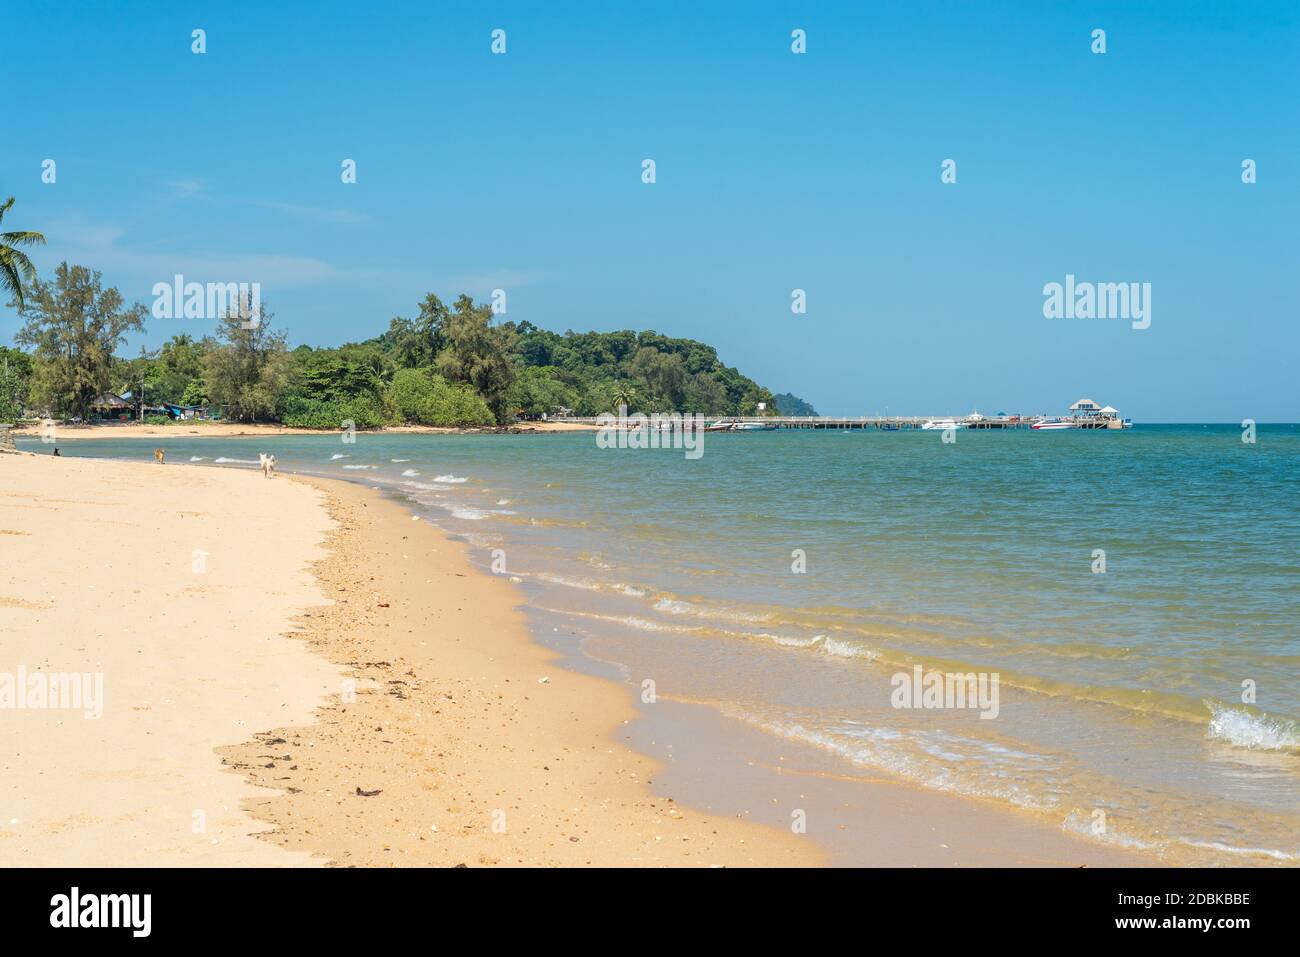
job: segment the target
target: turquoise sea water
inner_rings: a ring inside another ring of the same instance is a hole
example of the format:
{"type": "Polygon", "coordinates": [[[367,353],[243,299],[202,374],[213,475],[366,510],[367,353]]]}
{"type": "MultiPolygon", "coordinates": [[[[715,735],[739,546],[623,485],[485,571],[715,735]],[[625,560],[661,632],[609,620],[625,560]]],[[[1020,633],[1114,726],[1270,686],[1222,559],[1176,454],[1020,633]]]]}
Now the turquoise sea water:
{"type": "Polygon", "coordinates": [[[849,773],[888,773],[929,787],[1017,805],[1094,840],[1144,848],[1171,862],[1251,864],[1300,862],[1300,427],[1263,426],[1252,446],[1235,426],[1145,426],[1122,432],[961,432],[947,445],[938,433],[763,433],[707,436],[698,461],[670,449],[599,449],[592,433],[533,435],[358,435],[353,445],[334,435],[244,439],[60,440],[62,454],[146,458],[161,443],[170,461],[253,469],[259,451],[276,454],[280,467],[365,481],[405,495],[422,514],[470,541],[481,564],[518,578],[538,632],[560,628],[589,658],[617,665],[634,685],[653,678],[659,696],[708,703],[739,721],[841,755],[849,773]],[[918,664],[928,671],[998,674],[1000,706],[991,720],[972,709],[893,708],[891,679],[918,664]]]}

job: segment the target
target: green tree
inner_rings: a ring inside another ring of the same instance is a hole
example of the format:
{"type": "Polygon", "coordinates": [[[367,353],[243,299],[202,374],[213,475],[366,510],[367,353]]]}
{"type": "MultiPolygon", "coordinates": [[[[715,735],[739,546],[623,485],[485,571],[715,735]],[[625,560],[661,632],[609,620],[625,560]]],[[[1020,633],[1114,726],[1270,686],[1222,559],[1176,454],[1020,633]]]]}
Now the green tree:
{"type": "Polygon", "coordinates": [[[391,354],[398,368],[423,368],[433,365],[446,342],[443,330],[451,312],[435,293],[428,293],[419,305],[419,314],[415,320],[398,317],[391,319],[389,329],[379,340],[384,350],[391,354]]]}
{"type": "Polygon", "coordinates": [[[453,385],[429,370],[403,369],[395,372],[388,395],[398,417],[403,423],[436,426],[475,426],[491,424],[495,418],[482,398],[466,386],[453,385]]]}
{"type": "Polygon", "coordinates": [[[579,393],[563,371],[553,366],[525,367],[519,370],[512,392],[511,406],[531,415],[553,414],[561,407],[572,409],[578,405],[579,393]]]}
{"type": "Polygon", "coordinates": [[[625,408],[631,413],[636,397],[636,393],[631,384],[626,380],[620,380],[612,384],[611,396],[614,404],[620,410],[625,408]]]}
{"type": "MultiPolygon", "coordinates": [[[[25,305],[25,294],[24,285],[34,282],[36,278],[36,269],[26,255],[16,247],[45,244],[45,238],[41,233],[32,231],[0,231],[0,288],[8,291],[13,297],[12,304],[21,312],[25,305]]],[[[6,202],[0,205],[0,223],[14,204],[14,198],[10,197],[6,202]]]]}
{"type": "Polygon", "coordinates": [[[0,346],[0,423],[12,423],[21,418],[26,405],[33,363],[27,354],[15,349],[0,346]]]}
{"type": "Polygon", "coordinates": [[[640,347],[631,361],[631,371],[643,385],[647,399],[645,412],[669,412],[681,409],[684,396],[687,374],[681,357],[677,354],[664,352],[652,347],[640,347]]]}
{"type": "Polygon", "coordinates": [[[491,307],[475,305],[470,297],[462,294],[442,326],[446,344],[437,357],[437,369],[449,380],[470,385],[482,396],[499,425],[511,420],[510,394],[516,373],[512,358],[515,332],[512,326],[491,326],[491,307]]]}
{"type": "Polygon", "coordinates": [[[158,353],[150,398],[159,401],[183,405],[200,404],[185,401],[185,395],[205,392],[202,382],[204,366],[204,355],[210,340],[195,340],[191,335],[181,333],[164,342],[158,353]]]}
{"type": "Polygon", "coordinates": [[[17,343],[32,347],[37,362],[32,384],[33,399],[52,411],[76,414],[88,419],[92,402],[109,387],[114,349],[124,343],[128,331],[143,332],[146,308],[138,303],[127,308],[117,288],[102,289],[100,273],[63,262],[57,267],[54,282],[36,280],[20,312],[26,323],[14,338],[17,343]]]}
{"type": "Polygon", "coordinates": [[[188,406],[202,406],[208,404],[209,398],[205,382],[201,379],[194,379],[187,384],[182,394],[179,405],[188,406]]]}
{"type": "Polygon", "coordinates": [[[715,378],[705,373],[697,373],[690,378],[685,388],[685,398],[682,411],[689,413],[699,413],[707,415],[720,415],[727,407],[727,397],[725,389],[715,378]]]}
{"type": "Polygon", "coordinates": [[[211,401],[221,406],[227,419],[242,422],[253,422],[274,412],[290,380],[290,362],[286,344],[287,333],[271,331],[273,314],[263,309],[259,317],[248,321],[232,308],[228,315],[219,320],[216,341],[204,357],[204,377],[211,401]]]}

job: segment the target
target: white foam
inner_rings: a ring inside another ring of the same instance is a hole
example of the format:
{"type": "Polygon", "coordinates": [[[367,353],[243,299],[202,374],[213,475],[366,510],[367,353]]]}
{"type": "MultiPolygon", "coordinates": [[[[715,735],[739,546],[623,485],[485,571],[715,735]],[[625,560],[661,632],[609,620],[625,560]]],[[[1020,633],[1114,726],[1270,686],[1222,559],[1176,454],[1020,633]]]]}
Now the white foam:
{"type": "Polygon", "coordinates": [[[581,580],[573,579],[558,575],[543,572],[541,573],[535,573],[535,577],[543,581],[578,589],[595,591],[600,589],[599,584],[585,580],[581,580]]]}
{"type": "Polygon", "coordinates": [[[191,462],[198,462],[206,460],[206,457],[196,456],[191,456],[189,460],[191,462]]]}
{"type": "Polygon", "coordinates": [[[1193,847],[1244,856],[1260,856],[1282,861],[1291,861],[1300,859],[1300,855],[1267,848],[1246,848],[1236,847],[1216,842],[1201,842],[1182,839],[1181,843],[1193,847]]]}
{"type": "Polygon", "coordinates": [[[400,474],[404,477],[415,477],[420,475],[421,473],[414,469],[407,469],[400,474]]]}
{"type": "Polygon", "coordinates": [[[410,459],[391,459],[391,462],[397,464],[407,463],[411,461],[410,459]]]}
{"type": "Polygon", "coordinates": [[[220,457],[213,460],[217,464],[240,464],[259,465],[259,461],[238,459],[232,458],[220,457]]]}
{"type": "Polygon", "coordinates": [[[457,484],[467,482],[467,478],[457,476],[450,474],[435,476],[434,481],[441,483],[448,483],[457,484]]]}
{"type": "Polygon", "coordinates": [[[1110,822],[1099,832],[1095,827],[1093,815],[1076,809],[1070,812],[1061,823],[1061,829],[1070,833],[1106,844],[1129,849],[1150,851],[1158,849],[1159,845],[1146,841],[1120,831],[1110,822]]]}
{"type": "Polygon", "coordinates": [[[1208,737],[1225,741],[1234,746],[1254,750],[1300,750],[1300,735],[1294,722],[1265,715],[1256,715],[1242,709],[1234,709],[1210,703],[1212,715],[1207,731],[1208,737]]]}
{"type": "Polygon", "coordinates": [[[342,466],[343,469],[348,470],[367,470],[377,468],[377,466],[366,465],[362,464],[351,464],[342,466]]]}
{"type": "Polygon", "coordinates": [[[730,621],[757,623],[765,621],[771,616],[761,615],[755,615],[723,607],[707,607],[676,599],[662,598],[654,605],[655,609],[677,615],[688,615],[704,618],[718,618],[730,621]]]}
{"type": "Polygon", "coordinates": [[[836,657],[853,658],[861,658],[872,660],[879,657],[878,653],[860,645],[831,638],[825,638],[823,649],[826,653],[836,657]]]}
{"type": "Polygon", "coordinates": [[[331,461],[351,457],[350,455],[341,453],[331,455],[331,461]]]}
{"type": "Polygon", "coordinates": [[[764,634],[762,637],[768,638],[778,645],[803,648],[810,647],[823,640],[826,636],[821,634],[815,635],[810,638],[798,637],[799,638],[764,634]]]}

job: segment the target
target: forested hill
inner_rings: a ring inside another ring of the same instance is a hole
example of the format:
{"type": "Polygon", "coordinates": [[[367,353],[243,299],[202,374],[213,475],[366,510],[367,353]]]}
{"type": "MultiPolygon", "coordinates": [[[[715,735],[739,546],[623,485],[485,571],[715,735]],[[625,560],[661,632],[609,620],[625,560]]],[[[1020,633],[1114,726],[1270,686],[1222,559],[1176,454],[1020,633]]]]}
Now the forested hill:
{"type": "Polygon", "coordinates": [[[814,416],[818,414],[811,404],[790,393],[784,393],[775,395],[775,402],[780,416],[814,416]]]}
{"type": "Polygon", "coordinates": [[[215,334],[198,337],[180,330],[157,350],[129,358],[115,356],[130,332],[139,333],[154,322],[144,305],[126,306],[116,289],[103,289],[99,273],[63,263],[52,280],[34,282],[15,343],[28,349],[0,362],[0,421],[26,415],[91,416],[100,395],[131,392],[154,410],[165,404],[214,407],[234,421],[271,420],[304,427],[337,428],[348,420],[361,429],[389,424],[468,425],[507,424],[516,418],[569,413],[590,416],[627,406],[630,412],[678,412],[710,415],[776,414],[774,394],[720,360],[713,346],[648,331],[555,333],[526,322],[500,321],[490,308],[462,294],[450,307],[434,294],[425,295],[414,318],[394,318],[383,335],[334,348],[289,347],[290,332],[264,307],[256,324],[232,313],[216,321],[215,334]],[[109,316],[112,322],[89,323],[89,314],[109,316]]]}
{"type": "Polygon", "coordinates": [[[671,338],[652,331],[585,332],[557,334],[524,322],[515,327],[514,354],[521,370],[518,383],[520,407],[533,412],[558,404],[588,416],[615,409],[621,399],[634,411],[756,415],[761,403],[770,413],[776,405],[772,393],[734,368],[721,363],[713,347],[692,339],[671,338]]]}

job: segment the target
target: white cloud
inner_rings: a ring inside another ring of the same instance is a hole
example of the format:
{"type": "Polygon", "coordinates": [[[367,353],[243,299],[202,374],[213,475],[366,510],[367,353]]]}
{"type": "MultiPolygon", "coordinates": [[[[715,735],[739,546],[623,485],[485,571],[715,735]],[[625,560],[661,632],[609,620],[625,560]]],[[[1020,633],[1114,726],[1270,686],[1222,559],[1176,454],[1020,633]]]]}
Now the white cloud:
{"type": "Polygon", "coordinates": [[[59,261],[85,265],[112,277],[112,283],[124,287],[170,281],[175,274],[182,274],[191,282],[259,282],[265,288],[301,286],[343,278],[345,274],[319,258],[288,255],[202,251],[166,251],[141,249],[121,241],[127,234],[124,229],[111,225],[75,223],[66,225],[54,224],[45,230],[48,245],[38,248],[36,259],[45,275],[59,261]]]}
{"type": "Polygon", "coordinates": [[[317,207],[305,205],[276,202],[260,202],[255,204],[264,208],[283,212],[315,222],[323,223],[354,224],[366,223],[371,221],[369,216],[344,208],[317,207]]]}
{"type": "Polygon", "coordinates": [[[187,198],[205,192],[207,188],[200,181],[193,179],[180,179],[182,180],[169,181],[165,183],[173,195],[182,198],[187,198]]]}

